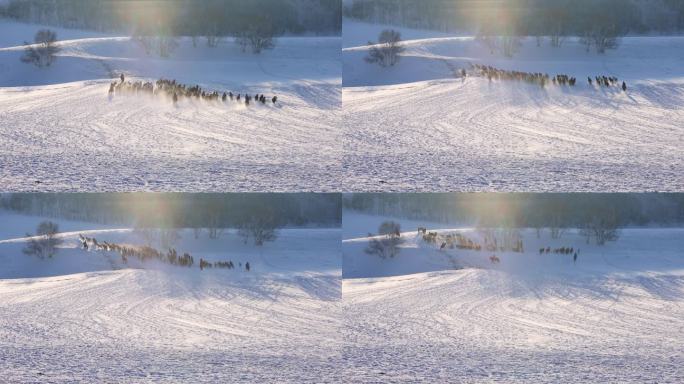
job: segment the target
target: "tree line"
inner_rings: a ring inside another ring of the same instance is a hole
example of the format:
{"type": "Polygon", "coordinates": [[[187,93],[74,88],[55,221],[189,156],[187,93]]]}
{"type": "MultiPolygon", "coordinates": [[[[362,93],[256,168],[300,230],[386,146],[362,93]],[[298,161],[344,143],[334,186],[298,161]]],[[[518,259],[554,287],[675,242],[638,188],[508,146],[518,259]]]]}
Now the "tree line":
{"type": "Polygon", "coordinates": [[[151,29],[177,36],[192,36],[205,38],[209,46],[224,36],[234,36],[265,19],[278,34],[293,34],[336,35],[341,33],[341,7],[340,0],[177,0],[163,1],[69,0],[8,0],[0,4],[0,17],[6,17],[22,21],[63,27],[132,34],[137,30],[151,29]]]}
{"type": "Polygon", "coordinates": [[[504,0],[481,1],[460,0],[349,0],[344,3],[344,16],[364,21],[448,32],[494,33],[498,35],[545,36],[550,37],[549,44],[556,46],[562,44],[563,39],[568,36],[584,37],[601,29],[610,29],[620,34],[672,33],[684,30],[684,3],[680,0],[504,0]]]}
{"type": "Polygon", "coordinates": [[[61,193],[49,194],[11,193],[0,195],[0,208],[27,214],[59,219],[77,220],[104,224],[127,225],[145,228],[193,228],[207,231],[210,237],[218,235],[223,228],[237,228],[257,217],[273,221],[276,227],[339,227],[341,223],[341,202],[338,194],[294,193],[160,193],[156,194],[140,193],[61,193]]]}
{"type": "Polygon", "coordinates": [[[475,194],[463,193],[399,194],[361,193],[344,195],[343,208],[368,214],[431,222],[464,224],[493,228],[551,228],[552,237],[560,237],[565,228],[582,228],[608,222],[613,223],[617,226],[680,225],[684,222],[684,194],[671,194],[649,193],[640,194],[620,193],[604,194],[582,193],[563,194],[549,193],[538,194],[528,193],[479,193],[475,194]]]}

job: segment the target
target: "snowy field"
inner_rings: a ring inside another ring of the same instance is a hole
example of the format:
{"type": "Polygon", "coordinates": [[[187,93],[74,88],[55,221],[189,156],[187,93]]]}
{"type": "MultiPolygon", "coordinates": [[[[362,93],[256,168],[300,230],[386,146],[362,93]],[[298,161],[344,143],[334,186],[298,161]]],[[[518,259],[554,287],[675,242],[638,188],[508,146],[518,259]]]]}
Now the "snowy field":
{"type": "Polygon", "coordinates": [[[345,20],[343,48],[343,119],[345,127],[344,170],[346,191],[561,191],[678,191],[684,189],[684,157],[681,150],[684,138],[684,37],[626,37],[618,49],[602,55],[586,52],[576,39],[568,39],[560,49],[550,48],[547,41],[540,49],[533,38],[525,39],[519,52],[511,59],[495,54],[471,37],[449,37],[445,34],[398,28],[404,37],[406,50],[397,66],[385,69],[365,62],[368,40],[376,41],[380,31],[386,27],[345,20]],[[489,81],[482,77],[455,78],[454,71],[463,68],[469,70],[471,64],[484,64],[503,69],[574,76],[579,80],[574,88],[548,85],[544,90],[537,85],[506,81],[489,81]],[[600,89],[587,83],[587,76],[616,76],[628,84],[627,94],[616,87],[600,89]]]}
{"type": "Polygon", "coordinates": [[[104,241],[141,245],[137,234],[126,228],[108,228],[92,224],[60,221],[64,243],[54,258],[42,260],[21,253],[26,239],[17,234],[32,231],[41,219],[0,212],[0,372],[2,382],[131,382],[175,383],[180,382],[340,382],[341,332],[341,269],[339,229],[290,229],[281,231],[278,240],[261,248],[243,244],[233,232],[226,232],[218,240],[194,239],[192,231],[181,231],[182,238],[176,246],[179,252],[190,252],[195,258],[195,267],[189,268],[129,259],[129,266],[122,265],[118,255],[79,249],[78,233],[104,241]],[[218,269],[200,271],[197,265],[200,257],[211,261],[228,260],[251,264],[251,271],[218,269]]]}
{"type": "Polygon", "coordinates": [[[0,176],[5,190],[22,191],[218,191],[335,191],[339,189],[341,153],[341,37],[280,37],[275,49],[258,55],[243,53],[231,39],[226,39],[216,48],[207,48],[202,39],[194,49],[190,39],[182,39],[170,58],[164,59],[155,54],[147,55],[141,45],[127,37],[107,36],[95,33],[56,29],[61,49],[56,62],[50,67],[42,69],[20,62],[23,41],[32,39],[39,26],[0,20],[0,164],[0,176]],[[123,72],[128,80],[154,81],[161,77],[222,92],[277,95],[278,104],[253,104],[249,107],[237,102],[182,100],[175,107],[170,100],[144,95],[108,95],[109,82],[123,72]]]}
{"type": "MultiPolygon", "coordinates": [[[[500,264],[493,264],[487,259],[492,253],[449,249],[441,251],[417,238],[411,221],[403,226],[405,242],[397,258],[384,260],[363,253],[368,239],[347,237],[355,231],[344,230],[343,252],[344,278],[343,283],[346,375],[350,381],[383,382],[546,383],[577,382],[644,383],[681,383],[684,379],[684,273],[684,228],[626,228],[617,242],[601,247],[589,245],[572,230],[557,240],[550,239],[547,231],[538,240],[533,230],[522,231],[525,253],[499,252],[500,264]],[[570,246],[580,251],[577,263],[573,264],[572,255],[538,254],[538,248],[570,246]]],[[[355,224],[360,232],[375,232],[383,218],[356,215],[343,225],[355,224]]],[[[478,229],[466,228],[446,229],[421,223],[442,233],[456,231],[481,241],[478,229]]]]}

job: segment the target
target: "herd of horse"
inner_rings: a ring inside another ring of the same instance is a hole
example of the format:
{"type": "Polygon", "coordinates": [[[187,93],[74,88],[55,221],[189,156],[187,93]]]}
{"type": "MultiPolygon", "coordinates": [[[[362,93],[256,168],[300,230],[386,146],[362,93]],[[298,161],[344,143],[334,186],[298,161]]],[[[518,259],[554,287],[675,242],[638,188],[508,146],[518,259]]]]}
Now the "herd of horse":
{"type": "Polygon", "coordinates": [[[546,248],[543,247],[539,249],[539,254],[548,254],[552,252],[556,254],[561,254],[566,255],[573,254],[573,262],[577,262],[578,254],[580,253],[580,249],[579,248],[575,250],[573,247],[563,247],[551,249],[552,248],[547,246],[546,248]]]}
{"type": "MultiPolygon", "coordinates": [[[[543,247],[539,249],[539,253],[540,255],[545,253],[548,254],[552,252],[556,254],[571,254],[575,251],[573,247],[564,247],[556,248],[552,249],[551,247],[547,247],[545,248],[543,247]]],[[[579,252],[579,249],[577,249],[577,252],[579,252]]]]}
{"type": "MultiPolygon", "coordinates": [[[[156,260],[173,265],[188,267],[192,267],[195,262],[195,258],[186,252],[181,255],[172,247],[165,253],[149,246],[139,246],[123,245],[105,241],[101,242],[94,238],[84,236],[79,233],[79,239],[84,250],[111,252],[117,252],[120,256],[123,264],[127,264],[129,258],[133,257],[142,262],[150,260],[156,260]]],[[[235,265],[232,260],[211,262],[200,258],[199,267],[201,271],[208,268],[215,268],[234,269],[235,265]]],[[[251,267],[248,261],[244,265],[245,270],[249,272],[251,267]]],[[[242,262],[238,262],[239,268],[242,268],[242,262]]]]}
{"type": "MultiPolygon", "coordinates": [[[[199,266],[201,271],[208,268],[215,268],[234,269],[235,265],[232,260],[226,262],[224,261],[211,262],[201,258],[199,266]]],[[[245,269],[248,273],[251,269],[250,262],[246,262],[244,266],[245,269]]],[[[237,265],[242,269],[242,264],[240,261],[237,265]]]]}
{"type": "Polygon", "coordinates": [[[121,74],[118,81],[111,82],[108,91],[110,95],[116,93],[160,95],[164,95],[171,99],[175,105],[181,99],[199,99],[209,101],[235,102],[242,103],[248,106],[251,102],[265,104],[269,102],[275,105],[278,100],[278,96],[267,97],[263,94],[258,94],[252,95],[245,93],[244,95],[239,93],[235,94],[231,91],[225,91],[221,92],[214,90],[208,90],[204,89],[198,85],[188,85],[180,83],[175,80],[161,78],[154,82],[149,81],[145,82],[141,81],[126,81],[124,74],[121,74]]]}
{"type": "MultiPolygon", "coordinates": [[[[486,77],[490,82],[494,80],[519,81],[538,85],[543,88],[549,84],[564,86],[576,86],[577,79],[566,74],[558,74],[552,77],[548,73],[533,72],[535,73],[500,69],[492,66],[479,64],[471,64],[472,68],[479,76],[486,77]]],[[[623,91],[627,92],[627,86],[625,81],[620,82],[618,78],[613,76],[598,75],[593,78],[587,76],[588,84],[591,86],[595,85],[608,87],[615,86],[621,87],[623,91]]],[[[466,74],[465,69],[461,69],[460,72],[461,77],[465,78],[466,74]]]]}
{"type": "MultiPolygon", "coordinates": [[[[471,64],[475,72],[479,75],[487,78],[490,82],[494,80],[515,81],[525,82],[531,84],[536,84],[542,87],[551,82],[550,76],[547,74],[536,72],[535,73],[500,69],[492,66],[479,64],[475,63],[476,64],[471,64]]],[[[553,78],[554,84],[568,84],[574,86],[576,81],[574,78],[567,77],[567,75],[558,75],[553,78]]]]}
{"type": "Polygon", "coordinates": [[[455,249],[481,251],[499,252],[509,251],[523,253],[523,241],[519,238],[505,244],[498,243],[496,238],[491,238],[486,237],[483,244],[460,233],[456,232],[441,234],[434,232],[428,232],[425,227],[418,227],[418,235],[422,237],[423,241],[433,244],[440,244],[440,250],[447,249],[455,249]]]}
{"type": "Polygon", "coordinates": [[[617,86],[622,88],[622,90],[626,92],[627,88],[626,82],[622,80],[621,86],[618,77],[610,76],[600,75],[594,77],[593,81],[591,77],[587,77],[589,85],[593,85],[594,80],[598,86],[612,87],[610,86],[617,86]]]}
{"type": "MultiPolygon", "coordinates": [[[[428,231],[426,227],[418,227],[417,232],[419,237],[427,243],[436,245],[439,244],[439,250],[452,249],[470,250],[479,252],[483,250],[492,252],[497,251],[503,252],[508,251],[522,253],[524,252],[523,243],[522,239],[518,237],[517,241],[512,242],[512,246],[508,247],[496,246],[496,241],[491,241],[487,242],[483,245],[459,233],[455,233],[439,234],[438,232],[428,231]]],[[[580,250],[564,246],[559,248],[543,247],[539,249],[539,255],[553,253],[567,255],[573,254],[573,262],[577,261],[580,250]]],[[[493,253],[488,259],[493,264],[499,264],[502,260],[493,253]]]]}

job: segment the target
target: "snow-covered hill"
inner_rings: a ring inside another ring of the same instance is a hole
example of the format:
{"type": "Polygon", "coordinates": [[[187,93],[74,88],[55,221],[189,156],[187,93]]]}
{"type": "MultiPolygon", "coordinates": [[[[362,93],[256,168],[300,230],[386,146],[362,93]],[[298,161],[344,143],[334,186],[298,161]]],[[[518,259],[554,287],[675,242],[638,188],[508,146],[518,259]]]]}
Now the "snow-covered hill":
{"type": "Polygon", "coordinates": [[[602,55],[587,52],[577,39],[568,39],[561,48],[537,47],[534,38],[525,39],[518,53],[512,59],[491,52],[473,37],[446,37],[442,34],[399,29],[410,40],[404,41],[405,51],[396,67],[384,68],[364,62],[368,49],[361,37],[365,30],[366,40],[375,40],[382,27],[345,20],[345,30],[355,31],[344,42],[343,56],[345,147],[344,154],[345,190],[426,191],[505,191],[518,190],[541,191],[608,191],[681,190],[684,186],[684,157],[680,154],[684,139],[684,72],[681,65],[684,61],[684,37],[626,37],[618,49],[602,55]],[[575,87],[547,85],[543,90],[537,85],[506,81],[492,81],[474,75],[470,64],[484,64],[503,69],[574,76],[579,80],[575,87]],[[587,76],[616,76],[627,83],[628,91],[587,84],[587,76]],[[463,80],[453,74],[462,67],[471,74],[463,80]]]}
{"type": "Polygon", "coordinates": [[[339,37],[294,37],[280,38],[275,49],[258,55],[243,52],[228,38],[215,48],[207,48],[201,40],[195,48],[189,39],[178,39],[179,47],[166,60],[153,53],[148,55],[139,43],[129,38],[66,30],[58,30],[61,50],[55,63],[50,68],[39,68],[19,62],[23,51],[18,34],[28,41],[39,27],[0,21],[0,92],[0,176],[8,190],[29,190],[92,191],[101,190],[266,191],[299,190],[332,191],[338,189],[340,154],[341,62],[339,37]],[[169,100],[141,95],[108,95],[109,82],[123,72],[129,80],[154,81],[159,78],[175,79],[184,84],[197,84],[206,89],[254,95],[279,96],[277,105],[254,103],[249,107],[237,102],[182,100],[176,106],[169,100]]]}
{"type": "MultiPolygon", "coordinates": [[[[565,382],[675,383],[684,380],[684,353],[681,348],[684,337],[684,230],[663,228],[624,229],[620,240],[602,247],[588,244],[572,230],[556,241],[545,234],[538,240],[533,230],[522,231],[525,253],[497,252],[500,264],[489,262],[490,251],[440,250],[417,237],[414,231],[402,233],[405,242],[397,258],[384,260],[363,253],[368,238],[346,239],[343,243],[344,279],[343,283],[346,374],[353,381],[413,382],[417,381],[448,382],[556,383],[565,382]],[[581,251],[575,265],[571,255],[539,254],[538,248],[570,246],[581,251]]],[[[446,230],[427,227],[442,233],[457,231],[480,240],[479,230],[464,228],[446,230]]]]}
{"type": "MultiPolygon", "coordinates": [[[[176,247],[179,252],[190,252],[197,263],[200,257],[213,261],[226,260],[252,264],[249,273],[242,266],[233,270],[188,268],[153,262],[137,262],[131,258],[125,267],[117,254],[82,250],[78,238],[79,233],[105,241],[129,244],[142,244],[137,234],[126,228],[87,227],[82,223],[60,221],[64,243],[53,258],[42,260],[22,254],[25,238],[4,235],[0,242],[0,371],[6,382],[256,382],[339,382],[341,347],[341,270],[339,229],[293,229],[281,231],[278,240],[261,248],[243,244],[233,232],[224,233],[218,240],[194,239],[192,231],[183,231],[176,247]]],[[[2,213],[3,220],[11,218],[17,230],[34,228],[39,219],[2,213]]]]}

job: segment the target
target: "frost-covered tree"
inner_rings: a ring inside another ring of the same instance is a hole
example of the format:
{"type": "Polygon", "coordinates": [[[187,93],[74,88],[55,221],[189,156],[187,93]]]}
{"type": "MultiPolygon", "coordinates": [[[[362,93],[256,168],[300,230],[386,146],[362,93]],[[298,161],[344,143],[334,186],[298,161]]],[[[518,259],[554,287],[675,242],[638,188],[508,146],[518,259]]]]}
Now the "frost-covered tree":
{"type": "Polygon", "coordinates": [[[25,42],[26,47],[24,53],[21,58],[22,62],[34,64],[39,67],[43,67],[50,66],[56,59],[56,55],[60,50],[59,46],[56,45],[57,37],[56,32],[48,29],[38,30],[35,36],[33,44],[25,42]]]}
{"type": "Polygon", "coordinates": [[[27,233],[27,237],[30,237],[23,251],[25,254],[37,256],[40,258],[51,257],[57,252],[57,246],[62,244],[63,240],[56,236],[59,232],[58,224],[50,221],[43,221],[38,225],[35,237],[27,233]]]}
{"type": "Polygon", "coordinates": [[[405,49],[401,44],[401,35],[399,31],[389,29],[391,30],[383,30],[379,35],[377,44],[370,42],[368,43],[370,47],[369,52],[365,59],[366,62],[371,63],[378,63],[381,67],[394,66],[400,59],[399,54],[403,52],[405,49]]]}

